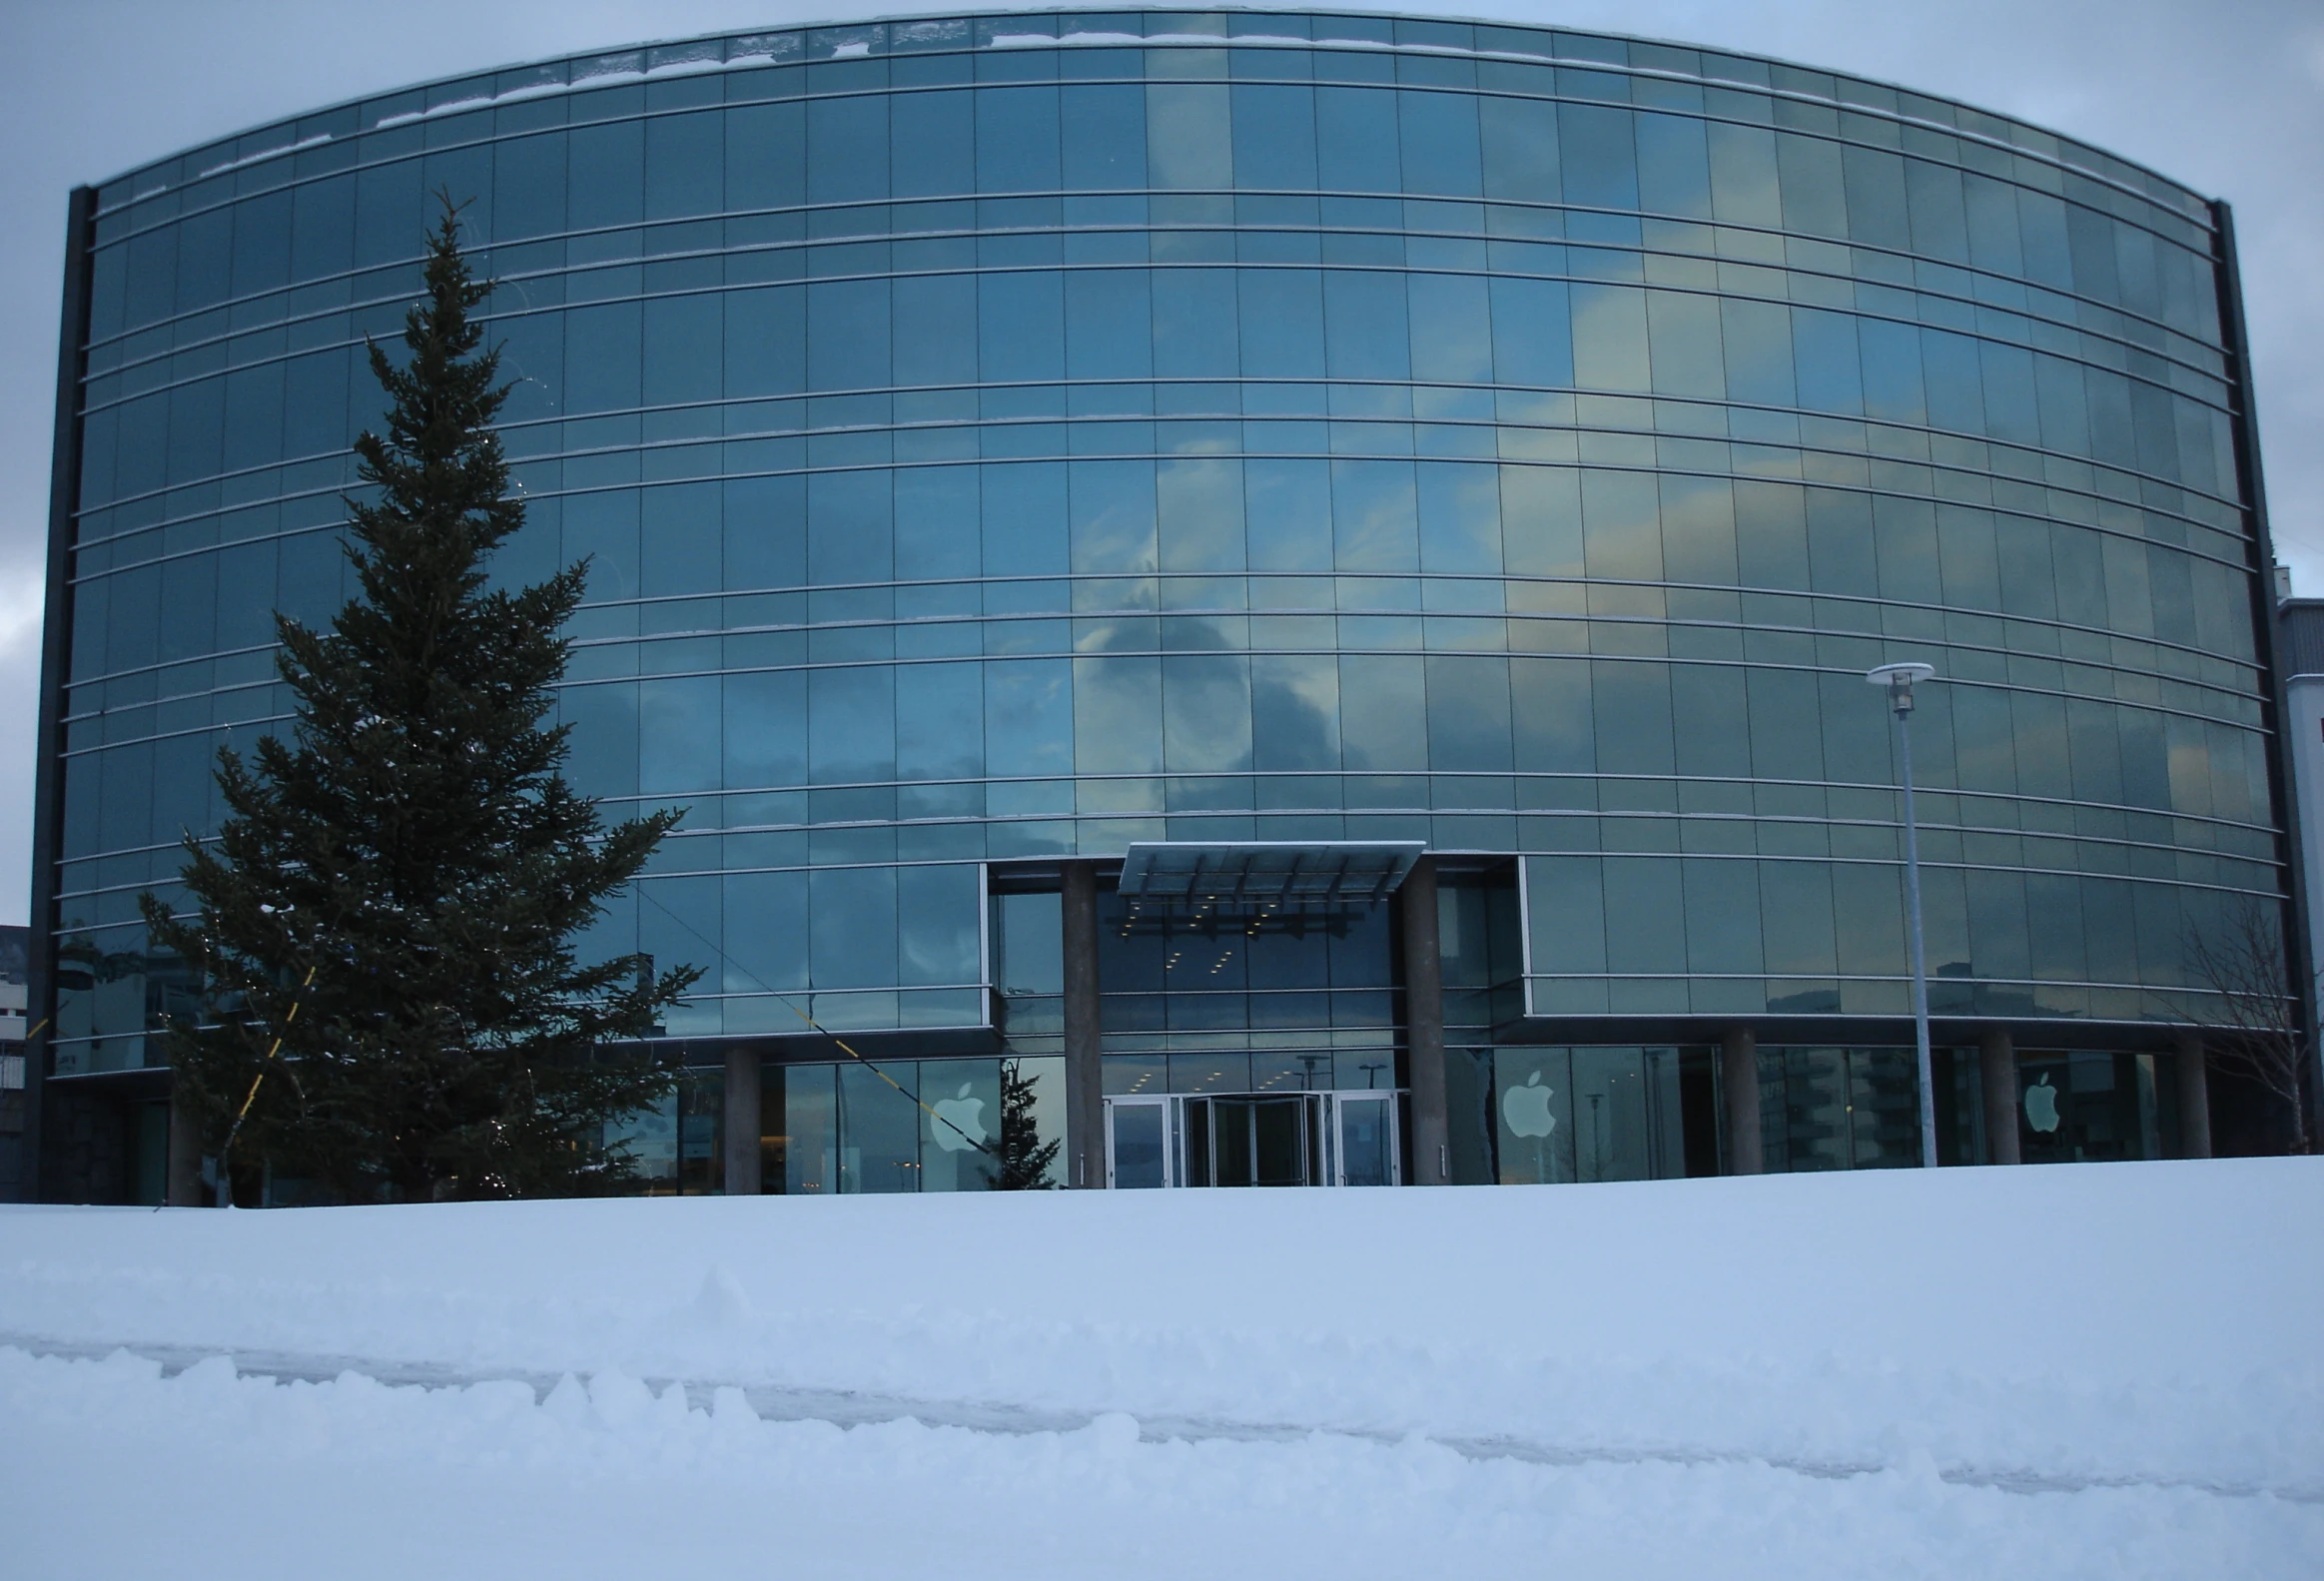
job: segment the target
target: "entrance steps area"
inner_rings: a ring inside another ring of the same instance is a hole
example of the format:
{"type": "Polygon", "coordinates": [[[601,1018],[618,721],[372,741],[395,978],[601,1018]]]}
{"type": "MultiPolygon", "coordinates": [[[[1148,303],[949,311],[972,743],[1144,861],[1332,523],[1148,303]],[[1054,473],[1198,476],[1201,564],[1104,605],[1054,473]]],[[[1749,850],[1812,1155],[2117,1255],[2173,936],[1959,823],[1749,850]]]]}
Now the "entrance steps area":
{"type": "Polygon", "coordinates": [[[507,1566],[609,1575],[688,1554],[868,1573],[1401,1575],[1577,1565],[1594,1574],[2314,1575],[2324,1559],[2324,1160],[2275,1160],[1808,1176],[1546,1187],[648,1199],[282,1211],[0,1208],[0,1480],[21,1493],[10,1543],[36,1574],[247,1574],[331,1548],[337,1575],[508,1573],[507,1566]]]}

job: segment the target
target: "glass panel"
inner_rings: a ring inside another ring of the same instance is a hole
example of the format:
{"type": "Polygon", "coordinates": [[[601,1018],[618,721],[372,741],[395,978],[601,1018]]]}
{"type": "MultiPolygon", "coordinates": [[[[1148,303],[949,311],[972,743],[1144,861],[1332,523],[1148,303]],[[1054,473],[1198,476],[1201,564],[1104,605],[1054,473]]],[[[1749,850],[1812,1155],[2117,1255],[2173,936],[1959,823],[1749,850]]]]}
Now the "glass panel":
{"type": "Polygon", "coordinates": [[[919,1071],[919,1088],[928,1107],[922,1112],[921,1190],[988,1190],[1000,1170],[1001,1132],[1004,1122],[1000,1061],[994,1060],[922,1061],[919,1071]]]}
{"type": "Polygon", "coordinates": [[[718,1073],[691,1074],[679,1084],[677,1168],[676,1188],[680,1194],[714,1194],[722,1188],[724,1085],[718,1073]]]}
{"type": "Polygon", "coordinates": [[[1231,89],[1234,169],[1235,184],[1244,188],[1312,189],[1316,184],[1317,162],[1313,97],[1309,88],[1250,84],[1231,89]]]}
{"type": "Polygon", "coordinates": [[[1579,1049],[1573,1051],[1573,1117],[1577,1181],[1660,1179],[1684,1174],[1678,1063],[1675,1050],[1579,1049]]]}
{"type": "Polygon", "coordinates": [[[1108,1105],[1112,1152],[1111,1165],[1111,1185],[1116,1188],[1160,1188],[1166,1185],[1164,1166],[1164,1125],[1167,1108],[1162,1103],[1125,1103],[1117,1101],[1108,1105]]]}
{"type": "MultiPolygon", "coordinates": [[[[1052,87],[982,88],[975,93],[978,188],[982,192],[1056,191],[1060,182],[1059,91],[1052,87]]],[[[911,95],[895,101],[907,104],[911,95]]]]}
{"type": "Polygon", "coordinates": [[[674,1092],[652,1108],[638,1112],[606,1127],[605,1142],[608,1148],[626,1148],[637,1181],[648,1194],[668,1194],[676,1191],[680,1165],[678,1097],[674,1092]]]}
{"type": "Polygon", "coordinates": [[[1558,1184],[1576,1179],[1570,1054],[1563,1050],[1500,1050],[1493,1056],[1494,1100],[1499,1184],[1558,1184]]]}
{"type": "Polygon", "coordinates": [[[1250,1117],[1252,1184],[1261,1186],[1302,1186],[1310,1184],[1313,1174],[1309,1155],[1313,1142],[1310,1120],[1313,1103],[1305,1098],[1251,1101],[1241,1104],[1228,1103],[1220,1107],[1246,1109],[1250,1117]]]}
{"type": "Polygon", "coordinates": [[[1910,1049],[1851,1051],[1851,1098],[1854,1129],[1854,1168],[1912,1168],[1922,1164],[1916,1053],[1910,1049]]]}
{"type": "Polygon", "coordinates": [[[997,917],[995,963],[998,985],[1004,994],[1035,996],[1062,995],[1062,915],[1060,895],[1052,894],[1013,894],[997,897],[994,903],[997,917]]]}
{"type": "MultiPolygon", "coordinates": [[[[1260,1093],[1306,1092],[1329,1090],[1338,1079],[1332,1052],[1327,1049],[1304,1051],[1259,1051],[1251,1055],[1251,1090],[1260,1093]]],[[[1376,1081],[1379,1071],[1369,1073],[1376,1081]]]]}
{"type": "Polygon", "coordinates": [[[1397,192],[1401,186],[1393,92],[1368,88],[1317,87],[1315,97],[1320,185],[1327,191],[1366,192],[1397,192]]]}
{"type": "Polygon", "coordinates": [[[1220,1186],[1248,1186],[1256,1184],[1256,1141],[1253,1106],[1243,1103],[1212,1102],[1201,1106],[1209,1111],[1212,1131],[1212,1150],[1213,1184],[1220,1186]]]}
{"type": "Polygon", "coordinates": [[[1340,1097],[1336,1104],[1339,1122],[1338,1143],[1343,1184],[1351,1186],[1392,1185],[1394,1178],[1394,1154],[1390,1123],[1392,1100],[1365,1100],[1340,1097]]]}
{"type": "Polygon", "coordinates": [[[883,1062],[876,1068],[859,1062],[837,1067],[839,1151],[838,1189],[847,1194],[904,1192],[920,1190],[922,1114],[913,1091],[920,1071],[915,1061],[883,1062]]]}
{"type": "Polygon", "coordinates": [[[1199,1187],[1213,1185],[1211,1105],[1205,1101],[1193,1101],[1176,1106],[1179,1119],[1177,1142],[1178,1182],[1181,1186],[1199,1187]]]}
{"type": "Polygon", "coordinates": [[[2059,1163],[2133,1159],[2156,1156],[2152,1138],[2160,1133],[2151,1079],[2143,1082],[2137,1056],[2094,1051],[2057,1055],[2020,1053],[2017,1059],[2021,1158],[2028,1163],[2059,1163]]]}
{"type": "Polygon", "coordinates": [[[1632,210],[1639,208],[1639,181],[1633,131],[1633,113],[1626,110],[1568,103],[1559,106],[1559,155],[1562,167],[1564,195],[1567,203],[1597,208],[1632,210]]]}
{"type": "MultiPolygon", "coordinates": [[[[1250,1057],[1240,1053],[1178,1054],[1169,1057],[1169,1089],[1172,1093],[1205,1095],[1251,1091],[1250,1057]]],[[[1190,960],[1183,963],[1198,975],[1207,961],[1196,963],[1190,960]]]]}
{"type": "Polygon", "coordinates": [[[1089,191],[1136,190],[1147,186],[1147,124],[1143,90],[1133,84],[1101,87],[1067,86],[1061,90],[1063,177],[1068,190],[1089,191]]]}
{"type": "Polygon", "coordinates": [[[1129,1055],[1107,1054],[1102,1059],[1102,1085],[1106,1095],[1161,1095],[1168,1091],[1167,1082],[1166,1055],[1129,1055]]]}
{"type": "Polygon", "coordinates": [[[1776,1073],[1774,1114],[1764,1153],[1769,1171],[1801,1172],[1849,1168],[1853,1160],[1853,1133],[1850,1123],[1847,1051],[1832,1049],[1792,1049],[1761,1052],[1763,1074],[1772,1062],[1776,1073]]]}
{"type": "Polygon", "coordinates": [[[1158,85],[1147,88],[1147,165],[1153,185],[1160,188],[1225,190],[1233,184],[1229,92],[1225,86],[1158,85]]]}

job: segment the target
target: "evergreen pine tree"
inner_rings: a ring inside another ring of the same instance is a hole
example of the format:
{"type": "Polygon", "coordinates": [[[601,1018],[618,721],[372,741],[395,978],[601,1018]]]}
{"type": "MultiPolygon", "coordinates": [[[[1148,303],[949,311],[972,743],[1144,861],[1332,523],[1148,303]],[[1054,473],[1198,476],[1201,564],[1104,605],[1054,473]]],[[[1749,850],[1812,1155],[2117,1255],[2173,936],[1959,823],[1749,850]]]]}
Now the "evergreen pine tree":
{"type": "Polygon", "coordinates": [[[1062,1146],[1058,1140],[1041,1143],[1036,1122],[1036,1083],[1024,1075],[1019,1061],[1011,1060],[1002,1063],[1002,1096],[999,1135],[992,1162],[983,1172],[989,1187],[998,1190],[1052,1189],[1055,1186],[1050,1173],[1062,1146]]]}
{"type": "Polygon", "coordinates": [[[192,908],[175,917],[149,894],[143,909],[155,944],[178,955],[202,990],[203,1015],[171,1021],[172,1065],[217,1148],[258,1083],[233,1162],[266,1157],[280,1173],[325,1183],[346,1200],[562,1194],[615,1187],[630,1172],[624,1150],[600,1146],[604,1124],[666,1095],[672,1074],[648,1055],[605,1045],[641,1036],[700,974],[629,955],[582,966],[573,941],[635,875],[682,812],[664,811],[609,827],[563,779],[567,726],[547,724],[569,651],[561,628],[584,594],[586,561],[519,591],[490,587],[484,562],[524,521],[493,425],[508,391],[473,316],[491,289],[472,277],[449,198],[428,240],[424,298],[406,314],[403,367],[373,345],[370,367],[390,399],[386,435],[366,431],[354,445],[371,498],[352,500],[349,557],[361,589],[323,632],[278,615],[279,670],[297,705],[290,737],[262,736],[251,760],[222,749],[216,777],[228,813],[214,847],[188,837],[183,880],[192,908]]]}

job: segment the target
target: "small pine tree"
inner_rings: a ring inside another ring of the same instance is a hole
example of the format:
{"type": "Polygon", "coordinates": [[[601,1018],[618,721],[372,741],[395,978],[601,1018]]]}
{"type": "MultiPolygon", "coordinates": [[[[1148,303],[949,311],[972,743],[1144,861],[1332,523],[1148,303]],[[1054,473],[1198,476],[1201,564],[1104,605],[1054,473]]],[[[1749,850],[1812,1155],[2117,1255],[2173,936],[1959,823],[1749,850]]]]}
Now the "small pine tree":
{"type": "Polygon", "coordinates": [[[175,916],[149,894],[143,908],[155,944],[178,955],[200,987],[203,1014],[170,1022],[172,1066],[217,1148],[256,1089],[232,1162],[261,1157],[350,1200],[564,1194],[614,1187],[631,1173],[625,1151],[601,1146],[604,1123],[664,1096],[672,1074],[650,1056],[605,1045],[639,1036],[700,974],[690,966],[655,974],[644,956],[579,965],[573,940],[634,877],[682,812],[664,811],[608,828],[562,777],[568,726],[546,724],[569,651],[561,629],[584,594],[586,561],[522,590],[489,589],[483,563],[523,522],[493,423],[508,391],[473,314],[488,298],[458,246],[458,211],[448,196],[428,242],[424,297],[406,315],[404,367],[373,345],[370,366],[391,402],[385,436],[366,431],[355,444],[370,501],[351,500],[349,558],[362,589],[323,632],[278,615],[279,670],[297,705],[291,740],[262,736],[251,761],[222,749],[216,776],[228,813],[214,848],[187,836],[189,913],[175,916]]]}
{"type": "Polygon", "coordinates": [[[992,1164],[982,1170],[989,1188],[997,1190],[1053,1189],[1051,1171],[1062,1146],[1058,1140],[1041,1143],[1036,1122],[1036,1083],[1022,1073],[1021,1063],[1012,1059],[1002,1065],[1002,1098],[999,1134],[992,1164]]]}

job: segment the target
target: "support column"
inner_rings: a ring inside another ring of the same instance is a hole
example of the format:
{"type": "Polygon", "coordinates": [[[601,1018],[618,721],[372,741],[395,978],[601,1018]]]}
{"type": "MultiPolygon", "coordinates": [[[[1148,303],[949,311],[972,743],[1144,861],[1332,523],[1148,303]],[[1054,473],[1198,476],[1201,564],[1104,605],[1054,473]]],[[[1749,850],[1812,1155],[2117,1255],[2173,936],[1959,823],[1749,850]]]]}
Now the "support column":
{"type": "Polygon", "coordinates": [[[1065,1185],[1073,1188],[1103,1188],[1106,1185],[1095,869],[1091,862],[1071,861],[1063,865],[1062,906],[1064,1025],[1068,1127],[1065,1185]]]}
{"type": "Polygon", "coordinates": [[[201,1178],[202,1149],[199,1124],[174,1082],[169,1114],[165,1191],[166,1205],[187,1207],[207,1205],[201,1178]]]}
{"type": "Polygon", "coordinates": [[[2190,1159],[2212,1158],[2212,1146],[2207,1074],[2207,1053],[2199,1036],[2185,1034],[2178,1039],[2175,1060],[2178,1070],[2181,1146],[2181,1156],[2190,1159]]]}
{"type": "Polygon", "coordinates": [[[759,1194],[763,1187],[761,1142],[762,1070],[760,1054],[732,1049],[725,1057],[723,1104],[724,1194],[759,1194]]]}
{"type": "Polygon", "coordinates": [[[1756,1033],[1748,1027],[1729,1028],[1722,1039],[1720,1073],[1724,1104],[1727,1174],[1738,1176],[1764,1174],[1764,1147],[1756,1033]]]}
{"type": "Polygon", "coordinates": [[[2012,1036],[2006,1028],[1986,1028],[1979,1036],[1980,1087],[1989,1165],[2016,1165],[2021,1163],[2017,1077],[2012,1036]]]}
{"type": "Polygon", "coordinates": [[[1446,1087],[1438,884],[1432,858],[1423,855],[1417,860],[1401,886],[1407,1034],[1412,1135],[1413,1185],[1449,1186],[1449,1135],[1446,1087]]]}

